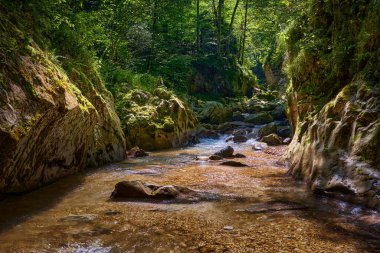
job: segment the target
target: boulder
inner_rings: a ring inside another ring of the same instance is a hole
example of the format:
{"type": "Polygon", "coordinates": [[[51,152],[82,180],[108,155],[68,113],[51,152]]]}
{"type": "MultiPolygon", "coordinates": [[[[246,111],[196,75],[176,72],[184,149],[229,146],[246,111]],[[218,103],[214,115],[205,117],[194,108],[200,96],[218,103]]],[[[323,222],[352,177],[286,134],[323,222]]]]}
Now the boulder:
{"type": "Polygon", "coordinates": [[[116,98],[116,108],[121,121],[126,138],[127,146],[129,147],[138,146],[146,150],[154,150],[168,148],[185,146],[190,144],[194,141],[194,137],[198,123],[196,116],[190,109],[188,105],[178,97],[163,87],[157,87],[153,93],[144,90],[136,89],[131,90],[127,93],[120,92],[116,98]]]}
{"type": "Polygon", "coordinates": [[[199,113],[199,117],[201,121],[202,122],[216,124],[220,124],[226,122],[231,121],[233,117],[233,113],[232,109],[218,102],[213,101],[209,101],[207,102],[206,102],[202,109],[203,110],[199,113]]]}
{"type": "Polygon", "coordinates": [[[231,146],[227,146],[227,147],[219,151],[214,154],[215,155],[225,158],[233,157],[233,154],[234,150],[231,146]]]}
{"type": "Polygon", "coordinates": [[[271,114],[275,121],[276,120],[281,121],[286,119],[287,118],[286,115],[286,110],[285,106],[281,104],[281,105],[276,106],[276,107],[271,113],[271,114]]]}
{"type": "Polygon", "coordinates": [[[132,148],[132,149],[128,151],[128,156],[135,157],[135,158],[139,158],[149,156],[149,154],[145,151],[144,150],[139,148],[140,147],[136,147],[132,148]]]}
{"type": "Polygon", "coordinates": [[[232,136],[229,137],[224,141],[227,142],[233,141],[234,137],[232,136]]]}
{"type": "Polygon", "coordinates": [[[277,146],[282,144],[282,141],[280,137],[276,134],[271,134],[267,136],[265,136],[260,140],[263,142],[269,145],[270,146],[277,146]]]}
{"type": "Polygon", "coordinates": [[[215,131],[211,130],[202,130],[198,135],[199,138],[204,138],[217,139],[219,138],[219,134],[215,131]]]}
{"type": "Polygon", "coordinates": [[[114,190],[111,195],[111,198],[118,201],[122,200],[133,201],[162,201],[160,200],[170,201],[176,203],[192,203],[202,201],[213,201],[221,199],[218,195],[212,193],[202,192],[195,191],[185,187],[169,185],[160,185],[148,184],[141,181],[123,181],[116,184],[114,190]]]}
{"type": "Polygon", "coordinates": [[[228,122],[224,122],[226,123],[223,123],[217,126],[217,130],[218,130],[222,132],[228,132],[233,131],[234,125],[233,127],[232,123],[228,122]]]}
{"type": "Polygon", "coordinates": [[[234,161],[226,161],[219,164],[225,166],[238,167],[245,167],[249,166],[240,162],[234,161]]]}
{"type": "Polygon", "coordinates": [[[113,192],[112,193],[111,197],[116,198],[121,198],[142,199],[146,198],[161,199],[168,199],[175,198],[179,193],[178,189],[174,186],[170,185],[162,186],[147,184],[140,181],[123,181],[116,184],[113,192]]]}
{"type": "Polygon", "coordinates": [[[271,123],[270,123],[266,125],[265,125],[259,130],[258,134],[258,138],[262,138],[263,137],[277,132],[277,127],[273,122],[271,123]]]}
{"type": "Polygon", "coordinates": [[[152,197],[152,188],[147,186],[143,182],[139,181],[124,181],[116,184],[111,196],[117,198],[117,197],[128,198],[148,198],[152,197]]]}
{"type": "Polygon", "coordinates": [[[269,146],[265,143],[263,142],[257,142],[253,145],[252,149],[256,151],[260,151],[265,149],[269,146]]]}
{"type": "Polygon", "coordinates": [[[232,121],[244,121],[245,118],[240,111],[235,111],[237,112],[233,112],[232,121]]]}
{"type": "Polygon", "coordinates": [[[248,141],[248,138],[247,137],[242,135],[237,135],[239,136],[234,136],[233,139],[234,143],[243,143],[248,141]]]}
{"type": "Polygon", "coordinates": [[[262,125],[267,124],[271,122],[273,122],[273,117],[267,112],[262,112],[258,113],[249,115],[245,118],[245,122],[250,123],[257,125],[262,125]]]}
{"type": "Polygon", "coordinates": [[[174,186],[170,185],[166,185],[158,188],[157,190],[153,191],[152,192],[152,196],[159,199],[167,199],[174,198],[179,195],[179,190],[174,186]]]}
{"type": "Polygon", "coordinates": [[[284,138],[288,138],[291,137],[292,134],[290,126],[287,126],[283,127],[279,127],[277,131],[277,133],[280,137],[284,138]]]}

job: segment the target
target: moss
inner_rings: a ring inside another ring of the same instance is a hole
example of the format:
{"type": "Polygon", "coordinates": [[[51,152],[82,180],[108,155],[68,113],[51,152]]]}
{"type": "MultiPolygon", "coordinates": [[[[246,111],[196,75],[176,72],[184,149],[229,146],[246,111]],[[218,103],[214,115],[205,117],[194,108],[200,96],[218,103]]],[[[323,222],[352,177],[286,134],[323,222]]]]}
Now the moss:
{"type": "Polygon", "coordinates": [[[91,108],[95,109],[95,108],[91,102],[85,97],[84,97],[82,93],[79,89],[79,88],[72,84],[71,83],[70,88],[71,90],[76,97],[78,101],[79,107],[80,107],[82,111],[89,112],[90,107],[91,108]]]}
{"type": "Polygon", "coordinates": [[[24,136],[25,136],[41,117],[41,115],[40,114],[36,114],[29,118],[24,120],[21,125],[18,125],[11,128],[9,132],[11,136],[14,140],[18,141],[24,136]]]}

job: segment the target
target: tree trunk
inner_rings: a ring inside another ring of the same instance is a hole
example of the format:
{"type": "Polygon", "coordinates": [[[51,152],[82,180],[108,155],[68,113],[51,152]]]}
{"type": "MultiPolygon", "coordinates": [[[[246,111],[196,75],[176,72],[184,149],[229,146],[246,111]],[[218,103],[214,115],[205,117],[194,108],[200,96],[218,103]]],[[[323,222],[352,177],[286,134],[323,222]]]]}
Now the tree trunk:
{"type": "Polygon", "coordinates": [[[241,56],[240,60],[240,64],[243,65],[244,63],[244,53],[245,49],[246,35],[247,25],[248,7],[248,0],[245,0],[245,12],[244,21],[243,32],[241,45],[240,52],[240,56],[241,56]]]}
{"type": "Polygon", "coordinates": [[[215,0],[212,1],[212,2],[214,17],[216,22],[214,23],[217,24],[218,14],[217,8],[216,7],[215,0]]]}
{"type": "Polygon", "coordinates": [[[232,14],[229,28],[228,47],[229,52],[231,49],[231,43],[233,27],[234,22],[236,14],[240,1],[241,0],[236,0],[235,6],[232,14]]]}
{"type": "Polygon", "coordinates": [[[218,53],[219,57],[221,55],[222,39],[222,15],[224,0],[219,0],[218,9],[218,13],[217,26],[218,30],[217,35],[218,53]]]}
{"type": "Polygon", "coordinates": [[[156,34],[156,30],[158,15],[157,10],[158,0],[154,0],[153,4],[152,15],[152,23],[151,34],[152,32],[151,40],[152,38],[151,43],[150,52],[148,60],[148,72],[150,72],[152,67],[152,63],[154,55],[155,47],[156,34]]]}
{"type": "Polygon", "coordinates": [[[197,15],[196,20],[197,18],[196,23],[196,43],[198,53],[200,50],[200,0],[197,0],[196,3],[196,10],[197,14],[195,15],[197,15]]]}

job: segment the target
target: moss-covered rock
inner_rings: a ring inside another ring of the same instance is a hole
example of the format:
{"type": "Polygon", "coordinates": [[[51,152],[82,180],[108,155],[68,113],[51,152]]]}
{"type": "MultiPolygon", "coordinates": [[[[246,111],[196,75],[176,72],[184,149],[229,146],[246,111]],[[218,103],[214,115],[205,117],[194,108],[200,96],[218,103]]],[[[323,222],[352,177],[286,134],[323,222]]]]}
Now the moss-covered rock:
{"type": "Polygon", "coordinates": [[[273,117],[267,112],[260,112],[260,113],[248,115],[245,119],[245,122],[250,123],[257,125],[262,125],[267,124],[273,122],[273,117]]]}
{"type": "Polygon", "coordinates": [[[230,121],[232,121],[233,117],[233,108],[230,107],[218,102],[213,101],[209,101],[204,104],[204,105],[202,109],[199,114],[199,117],[201,121],[205,123],[218,124],[224,123],[230,121]]]}
{"type": "Polygon", "coordinates": [[[128,147],[138,146],[144,149],[152,150],[183,146],[193,142],[195,137],[195,132],[198,122],[195,116],[186,104],[171,92],[163,87],[158,87],[151,93],[147,91],[136,89],[132,90],[125,94],[120,94],[117,98],[117,111],[121,119],[123,129],[125,134],[128,147]]]}

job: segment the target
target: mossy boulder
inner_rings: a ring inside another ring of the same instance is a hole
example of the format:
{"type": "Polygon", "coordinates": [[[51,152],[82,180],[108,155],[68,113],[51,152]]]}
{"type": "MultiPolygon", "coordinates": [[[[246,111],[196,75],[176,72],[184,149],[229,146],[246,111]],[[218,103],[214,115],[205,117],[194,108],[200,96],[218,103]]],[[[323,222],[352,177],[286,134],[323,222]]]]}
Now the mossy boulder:
{"type": "Polygon", "coordinates": [[[267,136],[263,136],[265,137],[261,138],[261,141],[269,145],[270,146],[277,146],[282,144],[282,141],[280,137],[276,134],[271,134],[267,136]]]}
{"type": "Polygon", "coordinates": [[[230,107],[218,102],[213,101],[209,101],[207,102],[206,102],[202,110],[199,114],[199,117],[202,122],[207,123],[215,124],[219,124],[231,121],[233,120],[233,108],[230,107]]]}
{"type": "Polygon", "coordinates": [[[250,123],[257,125],[262,125],[267,124],[273,122],[273,117],[267,112],[260,112],[260,113],[248,115],[245,119],[245,122],[250,123]]]}
{"type": "Polygon", "coordinates": [[[258,137],[261,138],[263,137],[277,132],[277,128],[276,123],[275,125],[272,121],[272,123],[270,123],[266,125],[265,125],[260,129],[258,133],[258,137]]]}
{"type": "Polygon", "coordinates": [[[121,120],[123,129],[125,134],[128,147],[138,146],[147,150],[153,150],[183,146],[189,144],[194,140],[195,132],[198,122],[194,114],[190,109],[188,105],[164,87],[157,87],[152,93],[139,89],[134,89],[125,94],[120,94],[116,100],[116,108],[121,120]]]}

